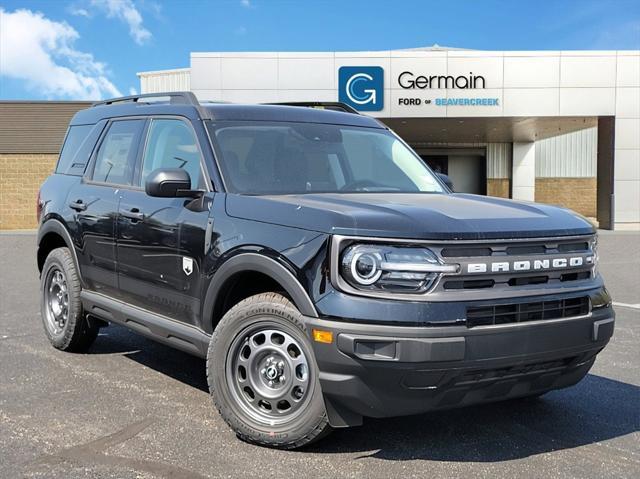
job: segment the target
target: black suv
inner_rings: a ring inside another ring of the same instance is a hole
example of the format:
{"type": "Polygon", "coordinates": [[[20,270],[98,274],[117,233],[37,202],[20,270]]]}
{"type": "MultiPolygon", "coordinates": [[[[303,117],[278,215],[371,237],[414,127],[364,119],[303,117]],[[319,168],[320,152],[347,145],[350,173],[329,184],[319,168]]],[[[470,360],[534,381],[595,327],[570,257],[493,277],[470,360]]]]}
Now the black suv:
{"type": "Polygon", "coordinates": [[[324,436],[330,429],[361,424],[364,416],[384,417],[541,394],[577,383],[585,376],[614,331],[612,303],[598,272],[595,230],[583,217],[557,207],[452,192],[400,138],[378,121],[335,104],[275,105],[200,104],[191,93],[171,93],[121,98],[99,103],[74,115],[54,174],[43,183],[38,200],[39,229],[37,259],[42,285],[42,320],[53,347],[70,351],[86,350],[96,338],[99,328],[115,323],[205,359],[211,395],[223,418],[243,440],[274,447],[296,448],[324,436]]]}

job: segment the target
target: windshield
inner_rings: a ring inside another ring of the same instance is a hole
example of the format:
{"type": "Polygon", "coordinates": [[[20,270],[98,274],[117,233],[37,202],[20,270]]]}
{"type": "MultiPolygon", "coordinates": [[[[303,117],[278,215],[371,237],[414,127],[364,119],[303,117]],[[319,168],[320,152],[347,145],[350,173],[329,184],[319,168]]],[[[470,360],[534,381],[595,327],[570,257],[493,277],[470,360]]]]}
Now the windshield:
{"type": "Polygon", "coordinates": [[[443,192],[443,188],[425,164],[407,147],[390,132],[382,129],[311,123],[265,122],[224,122],[209,122],[209,127],[227,188],[231,193],[250,194],[300,194],[304,193],[413,192],[436,193],[443,192]]]}

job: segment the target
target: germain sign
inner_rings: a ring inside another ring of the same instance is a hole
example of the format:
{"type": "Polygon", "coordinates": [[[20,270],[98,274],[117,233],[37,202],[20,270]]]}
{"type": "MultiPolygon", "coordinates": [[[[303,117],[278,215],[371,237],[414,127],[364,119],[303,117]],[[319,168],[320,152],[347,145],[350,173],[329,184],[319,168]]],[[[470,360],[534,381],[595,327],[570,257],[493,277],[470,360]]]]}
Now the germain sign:
{"type": "Polygon", "coordinates": [[[384,104],[384,72],[381,66],[344,66],[339,68],[339,101],[347,104],[359,111],[382,111],[384,104]]]}
{"type": "MultiPolygon", "coordinates": [[[[404,71],[398,75],[397,82],[401,89],[416,91],[416,96],[422,91],[434,89],[435,90],[481,90],[486,88],[486,81],[483,75],[475,75],[473,71],[466,75],[417,75],[411,71],[404,71]]],[[[474,98],[467,95],[461,97],[457,97],[448,94],[444,97],[435,98],[419,96],[406,97],[402,96],[397,99],[397,104],[401,106],[410,106],[433,105],[437,106],[486,107],[499,106],[499,99],[479,96],[474,98]]]]}
{"type": "MultiPolygon", "coordinates": [[[[449,94],[439,97],[424,96],[423,92],[433,90],[486,90],[486,78],[471,71],[466,75],[433,75],[417,74],[408,70],[399,74],[397,78],[397,84],[401,89],[414,92],[411,96],[400,96],[397,100],[397,106],[420,106],[424,105],[466,107],[499,107],[499,99],[480,96],[471,97],[467,94],[459,97],[449,94]]],[[[381,66],[344,66],[339,68],[339,101],[347,104],[359,111],[381,111],[384,107],[384,72],[381,66]]]]}
{"type": "Polygon", "coordinates": [[[403,71],[398,78],[398,83],[401,88],[406,89],[430,89],[434,88],[439,89],[468,89],[485,88],[485,78],[480,75],[475,75],[471,72],[466,76],[460,75],[455,77],[451,75],[432,75],[428,76],[422,75],[415,76],[411,71],[403,71]]]}

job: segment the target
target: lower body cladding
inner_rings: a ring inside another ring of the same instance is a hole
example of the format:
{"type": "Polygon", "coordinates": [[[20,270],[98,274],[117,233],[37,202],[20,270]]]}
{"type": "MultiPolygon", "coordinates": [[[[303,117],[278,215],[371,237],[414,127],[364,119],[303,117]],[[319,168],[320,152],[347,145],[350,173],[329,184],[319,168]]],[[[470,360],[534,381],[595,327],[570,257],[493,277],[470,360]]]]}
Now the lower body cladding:
{"type": "Polygon", "coordinates": [[[480,403],[534,395],[576,384],[585,376],[613,333],[615,316],[609,304],[576,317],[474,327],[461,326],[424,327],[377,325],[307,318],[309,331],[316,329],[333,332],[332,343],[312,342],[320,373],[320,380],[331,425],[341,427],[361,424],[363,417],[388,417],[423,413],[431,410],[459,407],[480,403]]]}

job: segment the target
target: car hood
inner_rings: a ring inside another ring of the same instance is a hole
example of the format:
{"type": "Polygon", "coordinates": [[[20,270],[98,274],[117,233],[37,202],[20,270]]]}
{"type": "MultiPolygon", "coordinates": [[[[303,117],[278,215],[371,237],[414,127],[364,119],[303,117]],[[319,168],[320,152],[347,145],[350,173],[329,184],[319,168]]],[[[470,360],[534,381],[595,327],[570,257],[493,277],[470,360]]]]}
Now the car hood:
{"type": "Polygon", "coordinates": [[[519,238],[589,234],[594,232],[593,226],[584,218],[566,209],[547,205],[468,194],[435,194],[367,193],[335,194],[324,194],[254,196],[228,195],[226,201],[227,213],[233,217],[323,232],[330,234],[421,239],[478,239],[519,238]]]}

